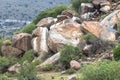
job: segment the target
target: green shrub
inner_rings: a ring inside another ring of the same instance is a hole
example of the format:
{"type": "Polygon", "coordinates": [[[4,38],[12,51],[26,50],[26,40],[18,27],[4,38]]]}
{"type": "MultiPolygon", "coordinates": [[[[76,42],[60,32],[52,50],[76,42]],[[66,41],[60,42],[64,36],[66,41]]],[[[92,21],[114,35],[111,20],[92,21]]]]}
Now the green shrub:
{"type": "Polygon", "coordinates": [[[84,40],[91,41],[95,41],[97,39],[93,34],[89,33],[86,34],[81,37],[80,36],[80,40],[84,40]]]}
{"type": "Polygon", "coordinates": [[[21,68],[18,74],[17,75],[17,79],[20,80],[42,80],[40,78],[36,76],[37,74],[35,71],[35,66],[37,66],[33,63],[24,63],[26,64],[21,64],[21,68]]]}
{"type": "Polygon", "coordinates": [[[12,41],[8,39],[7,39],[3,41],[3,44],[8,45],[12,45],[12,41]]]}
{"type": "Polygon", "coordinates": [[[0,73],[3,73],[10,64],[9,61],[10,60],[4,57],[0,57],[0,73]]]}
{"type": "Polygon", "coordinates": [[[120,20],[117,25],[118,29],[119,34],[120,32],[120,20]]]}
{"type": "Polygon", "coordinates": [[[57,6],[53,8],[40,12],[40,14],[35,18],[37,19],[33,20],[33,23],[36,24],[42,19],[48,17],[57,17],[57,15],[61,14],[62,11],[67,9],[67,6],[63,5],[58,5],[60,6],[57,6]]]}
{"type": "Polygon", "coordinates": [[[80,72],[81,74],[82,72],[82,77],[79,79],[77,80],[120,80],[120,74],[119,76],[120,72],[120,62],[100,62],[98,63],[97,63],[89,65],[84,66],[80,72]]]}
{"type": "Polygon", "coordinates": [[[44,66],[40,69],[43,71],[49,71],[54,69],[54,65],[50,64],[48,64],[44,66]]]}
{"type": "Polygon", "coordinates": [[[77,11],[78,11],[79,7],[81,4],[82,3],[88,3],[93,1],[91,0],[71,0],[72,7],[77,11]]]}
{"type": "Polygon", "coordinates": [[[19,62],[22,63],[25,61],[32,62],[32,60],[36,57],[34,56],[38,54],[33,50],[28,50],[30,51],[26,51],[22,57],[20,58],[19,62]]]}
{"type": "Polygon", "coordinates": [[[66,67],[64,68],[69,68],[70,64],[69,66],[69,63],[71,60],[76,60],[80,59],[82,55],[81,52],[80,48],[78,47],[74,47],[70,45],[65,45],[63,49],[62,48],[61,53],[60,62],[66,67]]]}
{"type": "Polygon", "coordinates": [[[73,74],[77,71],[71,68],[67,70],[66,73],[69,74],[73,74]]]}
{"type": "Polygon", "coordinates": [[[0,80],[14,80],[12,79],[11,79],[7,76],[3,74],[0,75],[0,80]]]}
{"type": "Polygon", "coordinates": [[[36,27],[34,23],[31,23],[23,27],[14,33],[22,33],[20,32],[26,33],[30,33],[31,35],[32,32],[36,27]]]}
{"type": "Polygon", "coordinates": [[[120,44],[113,49],[114,58],[116,61],[120,60],[120,44]]]}

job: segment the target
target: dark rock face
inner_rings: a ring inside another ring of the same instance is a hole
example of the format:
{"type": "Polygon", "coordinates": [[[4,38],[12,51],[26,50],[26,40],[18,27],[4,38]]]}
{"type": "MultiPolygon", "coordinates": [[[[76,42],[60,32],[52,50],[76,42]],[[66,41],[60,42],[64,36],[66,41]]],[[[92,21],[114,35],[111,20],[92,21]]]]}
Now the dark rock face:
{"type": "Polygon", "coordinates": [[[97,39],[98,40],[90,41],[89,40],[81,42],[80,45],[81,48],[83,53],[87,56],[89,56],[93,54],[98,54],[102,53],[108,49],[111,49],[109,48],[114,47],[114,44],[111,42],[105,42],[101,40],[97,39]]]}
{"type": "Polygon", "coordinates": [[[26,51],[32,49],[31,41],[32,39],[32,35],[27,33],[21,33],[13,35],[12,39],[13,45],[13,47],[17,48],[21,50],[26,51]]]}

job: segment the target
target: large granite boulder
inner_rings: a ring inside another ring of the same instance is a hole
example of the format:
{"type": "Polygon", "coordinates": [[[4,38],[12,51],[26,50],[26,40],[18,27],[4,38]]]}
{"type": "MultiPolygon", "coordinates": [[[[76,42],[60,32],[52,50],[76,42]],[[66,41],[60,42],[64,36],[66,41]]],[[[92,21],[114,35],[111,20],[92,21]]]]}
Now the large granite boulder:
{"type": "Polygon", "coordinates": [[[107,27],[99,22],[93,21],[86,21],[82,23],[82,27],[87,30],[93,34],[97,37],[104,40],[115,41],[117,37],[116,33],[117,35],[117,31],[111,28],[107,27]]]}
{"type": "Polygon", "coordinates": [[[119,22],[120,18],[120,10],[116,10],[110,14],[101,21],[101,24],[105,25],[107,27],[111,27],[119,22]]]}
{"type": "Polygon", "coordinates": [[[40,27],[36,28],[33,32],[33,36],[34,34],[35,38],[33,38],[32,43],[33,49],[37,52],[39,52],[39,55],[44,56],[46,52],[47,54],[49,50],[48,49],[47,43],[48,37],[48,29],[45,27],[40,27]]]}
{"type": "Polygon", "coordinates": [[[20,33],[13,35],[12,39],[13,47],[17,48],[21,50],[26,51],[32,49],[31,41],[32,39],[32,35],[27,33],[20,33]]]}
{"type": "Polygon", "coordinates": [[[51,50],[55,52],[59,51],[65,44],[70,44],[74,46],[77,46],[79,44],[80,40],[80,36],[83,34],[81,30],[81,25],[71,19],[66,19],[68,20],[65,20],[62,22],[56,24],[52,26],[51,27],[49,33],[48,41],[48,45],[51,50]]]}

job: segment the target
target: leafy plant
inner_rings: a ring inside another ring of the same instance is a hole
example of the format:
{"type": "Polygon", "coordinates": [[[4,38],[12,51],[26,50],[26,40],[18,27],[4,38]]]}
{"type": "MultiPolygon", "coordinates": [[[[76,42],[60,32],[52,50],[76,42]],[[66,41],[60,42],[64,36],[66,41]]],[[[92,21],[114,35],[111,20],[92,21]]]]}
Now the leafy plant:
{"type": "Polygon", "coordinates": [[[33,63],[23,63],[22,65],[21,63],[21,68],[19,73],[17,75],[17,79],[20,80],[42,80],[40,78],[35,75],[37,75],[35,71],[35,66],[37,66],[33,63]]]}
{"type": "Polygon", "coordinates": [[[20,58],[19,62],[22,63],[25,61],[32,62],[32,60],[36,57],[34,56],[38,54],[33,50],[28,50],[30,51],[26,51],[22,57],[20,58]]]}
{"type": "Polygon", "coordinates": [[[58,6],[57,6],[53,8],[40,12],[40,14],[35,18],[37,19],[33,20],[33,23],[36,24],[42,19],[48,17],[57,17],[57,15],[61,14],[62,11],[67,9],[67,6],[65,5],[60,5],[58,6]]]}
{"type": "Polygon", "coordinates": [[[31,23],[23,27],[14,33],[21,33],[19,32],[28,33],[32,33],[32,32],[36,27],[34,23],[31,23]]]}
{"type": "Polygon", "coordinates": [[[113,49],[114,58],[116,61],[120,60],[120,44],[113,49]]]}
{"type": "Polygon", "coordinates": [[[50,64],[48,64],[44,66],[40,69],[43,71],[49,71],[54,69],[54,65],[50,64]]]}
{"type": "Polygon", "coordinates": [[[61,53],[60,62],[67,68],[69,68],[70,65],[69,64],[70,61],[73,60],[79,60],[77,59],[81,58],[82,54],[81,55],[81,51],[79,47],[74,47],[70,45],[65,45],[63,49],[62,48],[61,53]]]}
{"type": "Polygon", "coordinates": [[[118,31],[120,34],[120,20],[117,25],[118,27],[118,31]]]}
{"type": "Polygon", "coordinates": [[[72,7],[77,11],[78,11],[79,7],[81,4],[82,3],[89,3],[93,1],[91,0],[71,0],[72,7]]]}
{"type": "Polygon", "coordinates": [[[81,37],[80,36],[80,40],[82,40],[93,41],[97,39],[94,35],[88,32],[88,33],[84,35],[81,37]]]}
{"type": "Polygon", "coordinates": [[[9,65],[9,60],[8,59],[4,57],[0,57],[0,73],[4,72],[6,70],[6,66],[7,68],[10,64],[9,65]]]}
{"type": "Polygon", "coordinates": [[[120,68],[120,62],[114,62],[116,61],[112,62],[101,62],[89,65],[84,66],[80,72],[81,72],[83,77],[77,80],[119,80],[120,78],[120,74],[119,76],[120,72],[119,70],[120,68]]]}
{"type": "Polygon", "coordinates": [[[67,70],[66,73],[69,74],[73,74],[77,71],[71,68],[67,70]]]}

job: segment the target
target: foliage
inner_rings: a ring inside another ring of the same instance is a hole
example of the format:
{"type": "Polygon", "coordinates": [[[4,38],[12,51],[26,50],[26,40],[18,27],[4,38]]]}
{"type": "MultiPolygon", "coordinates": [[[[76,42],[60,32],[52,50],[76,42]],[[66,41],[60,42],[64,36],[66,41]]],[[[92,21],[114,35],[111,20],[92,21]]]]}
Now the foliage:
{"type": "Polygon", "coordinates": [[[74,47],[70,45],[65,45],[63,49],[61,50],[61,54],[60,61],[66,68],[70,66],[69,63],[71,60],[76,60],[80,58],[81,58],[82,54],[81,55],[81,51],[79,47],[74,47]]]}
{"type": "Polygon", "coordinates": [[[81,80],[119,80],[120,78],[120,74],[119,76],[120,72],[120,62],[100,62],[98,63],[97,63],[89,65],[84,66],[81,71],[82,73],[82,77],[83,75],[82,79],[78,79],[81,80]]]}
{"type": "Polygon", "coordinates": [[[88,33],[84,35],[81,37],[80,36],[80,40],[82,40],[93,41],[97,39],[94,35],[88,32],[88,33]]]}
{"type": "Polygon", "coordinates": [[[34,63],[23,63],[22,65],[21,63],[21,68],[19,73],[17,75],[18,80],[42,80],[40,78],[35,75],[37,75],[35,71],[35,68],[36,64],[34,63]]]}
{"type": "Polygon", "coordinates": [[[0,57],[0,72],[1,74],[4,70],[4,68],[9,66],[9,60],[8,59],[4,57],[0,57]]]}
{"type": "Polygon", "coordinates": [[[78,11],[79,7],[81,4],[82,3],[88,3],[92,1],[93,0],[71,0],[72,7],[77,11],[78,11]]]}
{"type": "Polygon", "coordinates": [[[3,74],[0,74],[0,80],[14,80],[12,79],[11,79],[7,76],[3,74]]]}
{"type": "Polygon", "coordinates": [[[120,34],[120,20],[117,25],[118,27],[118,31],[120,34]]]}
{"type": "Polygon", "coordinates": [[[50,64],[48,64],[44,66],[40,69],[43,71],[49,71],[54,69],[54,65],[50,64]]]}
{"type": "Polygon", "coordinates": [[[23,27],[16,32],[14,33],[22,33],[20,32],[26,33],[30,33],[31,35],[32,32],[36,27],[34,23],[31,23],[23,27]]]}
{"type": "Polygon", "coordinates": [[[28,50],[30,51],[26,51],[22,57],[21,57],[19,62],[22,63],[25,61],[32,62],[32,60],[36,57],[34,56],[38,54],[33,50],[28,50]]]}
{"type": "Polygon", "coordinates": [[[67,70],[66,73],[69,74],[73,74],[77,71],[71,68],[67,70]]]}
{"type": "Polygon", "coordinates": [[[57,6],[53,8],[40,12],[40,14],[35,18],[37,19],[33,20],[33,23],[36,24],[42,19],[48,17],[57,17],[57,15],[61,14],[62,11],[67,9],[67,6],[63,5],[58,5],[60,6],[57,6]]]}
{"type": "Polygon", "coordinates": [[[8,39],[7,39],[3,41],[3,44],[8,45],[12,45],[12,41],[8,39]]]}
{"type": "Polygon", "coordinates": [[[114,58],[116,61],[120,60],[120,44],[113,49],[114,58]]]}

